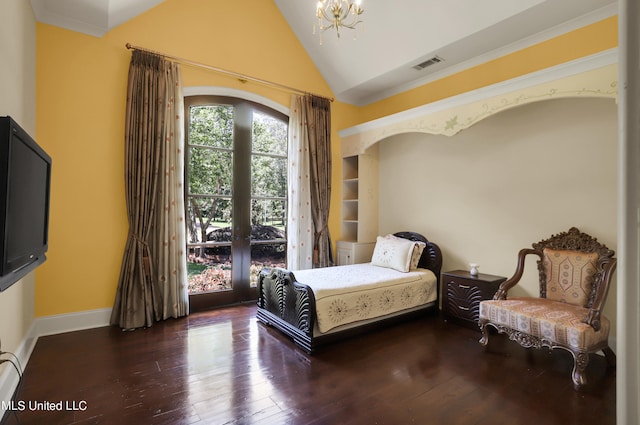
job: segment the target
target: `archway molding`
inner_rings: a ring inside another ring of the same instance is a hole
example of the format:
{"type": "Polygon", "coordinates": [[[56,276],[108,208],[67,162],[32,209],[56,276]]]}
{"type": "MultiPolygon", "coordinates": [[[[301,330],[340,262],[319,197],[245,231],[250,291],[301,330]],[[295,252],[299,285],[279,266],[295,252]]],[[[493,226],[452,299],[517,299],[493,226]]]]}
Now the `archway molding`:
{"type": "Polygon", "coordinates": [[[395,135],[406,133],[421,133],[452,136],[491,116],[509,109],[531,103],[554,99],[569,98],[617,98],[618,86],[617,48],[603,53],[511,80],[408,110],[340,131],[342,139],[342,157],[346,157],[361,154],[380,141],[395,135]]]}

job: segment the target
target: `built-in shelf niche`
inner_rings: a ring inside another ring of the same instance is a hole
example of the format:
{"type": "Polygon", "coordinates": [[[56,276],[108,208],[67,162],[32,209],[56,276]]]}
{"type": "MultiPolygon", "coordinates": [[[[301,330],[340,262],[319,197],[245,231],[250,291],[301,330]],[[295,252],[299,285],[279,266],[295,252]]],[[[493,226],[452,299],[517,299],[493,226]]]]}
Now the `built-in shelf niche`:
{"type": "Polygon", "coordinates": [[[378,186],[378,154],[377,145],[360,154],[344,157],[342,167],[342,229],[341,240],[352,242],[374,242],[377,234],[378,204],[377,198],[378,186]]]}

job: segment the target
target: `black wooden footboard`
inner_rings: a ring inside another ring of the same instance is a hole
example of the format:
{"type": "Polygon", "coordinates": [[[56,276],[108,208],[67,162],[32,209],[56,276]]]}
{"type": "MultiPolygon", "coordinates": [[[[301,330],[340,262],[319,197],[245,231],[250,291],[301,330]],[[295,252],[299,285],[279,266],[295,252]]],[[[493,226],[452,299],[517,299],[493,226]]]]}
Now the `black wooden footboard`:
{"type": "Polygon", "coordinates": [[[296,281],[292,272],[281,268],[262,269],[258,279],[258,303],[257,318],[264,323],[275,327],[292,338],[296,344],[309,353],[311,353],[315,320],[315,299],[313,293],[309,287],[296,281]]]}

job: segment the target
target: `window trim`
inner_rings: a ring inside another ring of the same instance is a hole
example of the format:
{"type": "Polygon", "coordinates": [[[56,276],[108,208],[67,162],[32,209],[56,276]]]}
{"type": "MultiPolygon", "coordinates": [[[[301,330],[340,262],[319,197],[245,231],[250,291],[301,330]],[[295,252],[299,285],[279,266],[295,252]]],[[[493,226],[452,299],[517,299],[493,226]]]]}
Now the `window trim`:
{"type": "Polygon", "coordinates": [[[217,96],[237,98],[260,104],[269,108],[277,111],[290,118],[290,108],[279,103],[269,98],[250,92],[242,90],[219,86],[188,86],[183,88],[183,94],[185,97],[190,96],[217,96]]]}

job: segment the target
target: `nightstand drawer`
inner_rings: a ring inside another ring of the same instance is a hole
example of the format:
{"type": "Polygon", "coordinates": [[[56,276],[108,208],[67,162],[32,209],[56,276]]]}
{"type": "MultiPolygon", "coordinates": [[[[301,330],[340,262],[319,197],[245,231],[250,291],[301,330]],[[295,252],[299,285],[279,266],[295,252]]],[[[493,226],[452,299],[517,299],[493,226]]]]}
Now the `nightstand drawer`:
{"type": "Polygon", "coordinates": [[[475,285],[471,285],[464,283],[453,281],[446,282],[446,302],[443,308],[445,314],[455,316],[463,319],[467,319],[477,321],[479,317],[479,303],[487,297],[483,295],[483,291],[475,285]]]}
{"type": "Polygon", "coordinates": [[[450,279],[445,283],[447,290],[447,297],[451,298],[466,299],[470,301],[475,300],[479,301],[486,298],[489,294],[487,288],[478,287],[478,285],[471,282],[467,282],[463,280],[458,280],[450,279]]]}
{"type": "Polygon", "coordinates": [[[479,308],[480,302],[484,300],[492,299],[499,286],[507,278],[500,276],[496,276],[484,274],[479,274],[475,276],[470,275],[468,271],[461,270],[446,272],[442,274],[443,292],[442,297],[443,301],[442,308],[445,318],[449,319],[453,319],[460,323],[478,330],[479,308]]]}
{"type": "Polygon", "coordinates": [[[455,298],[449,297],[446,304],[443,308],[444,315],[456,317],[460,319],[470,320],[476,322],[479,318],[479,306],[480,300],[474,302],[466,299],[455,298]]]}

